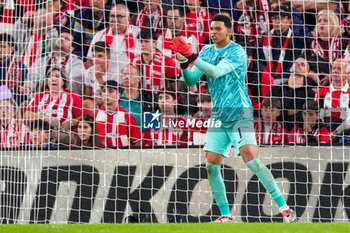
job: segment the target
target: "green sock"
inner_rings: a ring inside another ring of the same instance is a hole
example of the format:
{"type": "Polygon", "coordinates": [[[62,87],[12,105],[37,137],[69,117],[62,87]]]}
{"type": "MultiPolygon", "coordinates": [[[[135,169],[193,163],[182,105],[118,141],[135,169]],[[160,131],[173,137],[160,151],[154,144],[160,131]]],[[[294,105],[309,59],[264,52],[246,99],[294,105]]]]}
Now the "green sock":
{"type": "Polygon", "coordinates": [[[231,213],[228,202],[226,194],[226,189],[221,173],[221,166],[207,162],[206,164],[206,168],[207,170],[209,183],[211,187],[213,195],[220,210],[222,216],[223,215],[230,215],[231,213]]]}
{"type": "Polygon", "coordinates": [[[261,163],[261,161],[257,158],[246,163],[246,165],[250,170],[256,174],[262,184],[269,193],[278,206],[279,208],[285,205],[286,205],[286,203],[279,188],[278,187],[274,178],[270,171],[265,165],[261,163]]]}

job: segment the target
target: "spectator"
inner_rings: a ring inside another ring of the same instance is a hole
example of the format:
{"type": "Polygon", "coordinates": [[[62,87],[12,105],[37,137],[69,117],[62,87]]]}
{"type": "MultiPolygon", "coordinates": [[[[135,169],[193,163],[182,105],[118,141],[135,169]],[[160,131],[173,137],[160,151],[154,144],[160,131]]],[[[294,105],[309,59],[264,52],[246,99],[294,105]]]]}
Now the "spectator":
{"type": "Polygon", "coordinates": [[[284,82],[284,79],[288,79],[290,67],[292,66],[294,61],[300,54],[305,47],[305,43],[303,35],[299,35],[297,31],[293,31],[293,28],[290,27],[292,22],[290,8],[283,6],[279,6],[274,8],[270,14],[273,28],[259,43],[259,52],[258,57],[262,66],[266,66],[268,71],[274,79],[274,84],[279,84],[284,82]]]}
{"type": "MultiPolygon", "coordinates": [[[[88,62],[91,63],[92,57],[92,49],[94,44],[99,41],[106,41],[111,49],[111,58],[109,64],[113,73],[119,73],[121,69],[128,65],[135,56],[140,54],[140,47],[139,40],[137,39],[140,29],[137,27],[130,24],[130,17],[128,8],[122,4],[116,4],[111,10],[109,21],[109,26],[105,29],[97,33],[91,43],[87,57],[88,57],[88,62]]],[[[90,67],[93,64],[89,64],[90,67]]]]}
{"type": "Polygon", "coordinates": [[[329,132],[327,128],[323,124],[319,122],[319,104],[313,100],[309,100],[305,102],[302,108],[303,112],[302,113],[303,122],[297,122],[293,128],[290,133],[290,143],[306,144],[311,143],[329,143],[329,132]]]}
{"type": "Polygon", "coordinates": [[[261,107],[262,101],[266,96],[269,92],[273,86],[273,79],[269,72],[265,68],[265,67],[261,65],[259,67],[259,61],[253,58],[256,53],[256,49],[254,47],[246,46],[247,58],[247,69],[246,82],[248,93],[254,109],[255,113],[259,111],[261,107]]]}
{"type": "Polygon", "coordinates": [[[211,113],[212,108],[213,106],[210,94],[208,89],[204,90],[199,96],[198,107],[199,111],[195,114],[193,118],[195,121],[194,127],[191,127],[190,130],[191,135],[190,137],[192,140],[193,145],[204,145],[205,141],[205,137],[208,127],[203,123],[206,121],[210,121],[211,113]],[[202,123],[197,123],[200,122],[202,123]]]}
{"type": "Polygon", "coordinates": [[[135,118],[130,114],[119,104],[119,100],[121,91],[119,86],[117,82],[112,80],[105,81],[102,86],[102,98],[104,102],[103,106],[97,111],[92,115],[96,120],[97,130],[101,140],[105,146],[112,147],[141,146],[141,134],[136,122],[135,118]]]}
{"type": "Polygon", "coordinates": [[[161,90],[158,94],[158,103],[160,111],[161,127],[157,129],[145,129],[144,136],[144,146],[161,145],[187,145],[189,141],[188,132],[186,126],[186,122],[183,118],[175,116],[176,112],[175,108],[177,104],[175,92],[166,90],[161,90]]]}
{"type": "Polygon", "coordinates": [[[253,0],[238,0],[236,6],[239,10],[234,11],[235,15],[234,16],[235,21],[236,21],[235,25],[235,29],[237,42],[245,42],[247,45],[256,46],[263,35],[267,34],[270,30],[270,24],[269,13],[271,9],[268,0],[261,0],[257,1],[253,0]]]}
{"type": "Polygon", "coordinates": [[[338,58],[342,58],[341,57],[345,49],[347,44],[344,47],[340,38],[341,34],[341,28],[338,16],[334,12],[330,11],[322,11],[318,13],[317,22],[315,30],[315,39],[310,42],[309,48],[311,53],[323,58],[325,58],[331,63],[338,58]]]}
{"type": "Polygon", "coordinates": [[[149,112],[154,110],[153,102],[154,100],[153,93],[146,90],[140,87],[141,79],[139,70],[136,66],[132,65],[127,65],[121,72],[121,83],[123,87],[119,101],[119,104],[129,113],[134,117],[141,132],[143,132],[142,122],[144,112],[149,112]]]}
{"type": "Polygon", "coordinates": [[[12,97],[11,91],[5,86],[0,86],[0,121],[1,125],[0,132],[0,147],[5,147],[9,148],[18,147],[22,144],[28,143],[29,140],[28,135],[28,128],[24,125],[22,120],[20,111],[16,103],[12,97]]]}
{"type": "Polygon", "coordinates": [[[162,54],[160,50],[156,48],[157,41],[156,36],[151,30],[147,29],[143,29],[140,34],[141,48],[141,54],[134,59],[133,64],[139,68],[142,76],[142,88],[149,91],[158,92],[158,90],[165,88],[168,79],[176,77],[180,73],[176,66],[175,61],[169,57],[162,54]]]}
{"type": "Polygon", "coordinates": [[[52,15],[46,9],[42,8],[35,11],[37,12],[27,11],[26,14],[21,19],[17,20],[15,24],[15,28],[14,39],[18,46],[17,55],[22,58],[22,63],[29,69],[35,61],[42,56],[50,52],[55,40],[58,36],[58,32],[53,26],[53,19],[52,15]]]}
{"type": "Polygon", "coordinates": [[[15,46],[14,38],[10,35],[3,32],[0,36],[0,77],[1,85],[6,85],[11,91],[14,99],[17,103],[21,103],[22,97],[20,94],[20,91],[22,83],[26,75],[27,71],[26,67],[14,56],[15,46]]]}
{"type": "Polygon", "coordinates": [[[93,63],[94,65],[85,71],[84,76],[84,106],[86,107],[89,114],[93,113],[103,105],[103,101],[101,98],[101,85],[107,80],[113,80],[119,83],[119,75],[113,72],[111,66],[109,66],[109,62],[111,57],[111,51],[109,46],[107,42],[99,41],[94,44],[92,49],[93,63]]]}
{"type": "Polygon", "coordinates": [[[184,82],[181,77],[181,75],[180,75],[173,78],[169,78],[167,83],[167,90],[171,90],[175,92],[177,95],[177,107],[176,109],[178,114],[183,115],[189,116],[193,116],[198,110],[197,104],[197,100],[198,94],[199,94],[206,88],[205,83],[206,82],[200,82],[203,84],[199,84],[199,88],[198,89],[196,85],[196,91],[192,90],[192,88],[187,86],[184,82]]]}
{"type": "Polygon", "coordinates": [[[310,28],[309,29],[310,31],[314,30],[317,21],[316,18],[317,12],[319,12],[323,10],[329,10],[335,12],[339,10],[340,2],[341,1],[335,0],[330,0],[332,1],[326,0],[312,0],[308,1],[300,0],[294,0],[292,1],[291,2],[292,6],[298,10],[298,11],[303,13],[303,17],[305,20],[306,26],[310,28]]]}
{"type": "Polygon", "coordinates": [[[51,129],[49,123],[40,119],[36,119],[30,123],[30,147],[39,149],[46,148],[55,148],[55,147],[50,141],[50,131],[51,129]]]}
{"type": "Polygon", "coordinates": [[[0,33],[8,33],[12,34],[13,32],[15,22],[23,16],[25,12],[25,10],[24,6],[18,3],[17,0],[1,0],[0,3],[0,33]]]}
{"type": "Polygon", "coordinates": [[[188,11],[186,14],[186,23],[188,28],[189,34],[190,35],[194,35],[197,39],[200,45],[200,48],[203,47],[204,43],[206,37],[209,36],[209,31],[211,15],[203,6],[203,1],[201,0],[186,0],[188,11]]]}
{"type": "Polygon", "coordinates": [[[52,12],[53,16],[53,22],[58,31],[61,31],[58,29],[62,29],[65,30],[73,28],[74,24],[73,20],[69,14],[67,12],[67,6],[70,2],[66,0],[47,0],[45,8],[49,11],[47,12],[52,12]]]}
{"type": "Polygon", "coordinates": [[[85,58],[88,52],[89,47],[94,36],[100,31],[107,28],[109,20],[109,16],[111,8],[110,6],[106,4],[108,0],[91,0],[91,6],[83,10],[77,11],[75,15],[74,32],[74,40],[76,43],[76,48],[74,53],[80,57],[85,58]]]}
{"type": "Polygon", "coordinates": [[[337,140],[339,136],[342,136],[344,130],[350,128],[349,121],[350,92],[350,90],[347,78],[349,74],[348,66],[347,62],[341,59],[338,59],[333,63],[331,77],[331,82],[330,86],[324,87],[319,90],[315,98],[317,102],[319,102],[321,109],[320,118],[331,133],[331,141],[337,140]]]}
{"type": "MultiPolygon", "coordinates": [[[[308,41],[309,40],[312,38],[312,35],[309,29],[305,24],[304,22],[302,13],[301,13],[294,7],[292,7],[291,1],[287,0],[272,0],[270,1],[271,7],[271,9],[273,9],[278,6],[281,5],[285,6],[291,9],[292,15],[292,23],[293,31],[298,31],[298,34],[306,37],[307,38],[303,38],[308,41]]],[[[308,42],[305,43],[308,44],[308,42]]]]}
{"type": "Polygon", "coordinates": [[[100,138],[98,134],[95,120],[92,116],[86,115],[85,115],[78,119],[77,131],[77,135],[73,144],[78,147],[87,148],[91,148],[101,147],[103,146],[101,142],[100,138]]]}
{"type": "Polygon", "coordinates": [[[166,26],[166,23],[164,15],[164,10],[161,6],[161,0],[142,0],[144,5],[144,8],[138,12],[138,14],[133,17],[132,20],[132,24],[135,25],[141,29],[148,28],[146,29],[150,29],[155,33],[161,33],[166,26]]]}
{"type": "Polygon", "coordinates": [[[283,144],[288,143],[288,134],[285,128],[276,120],[281,113],[281,101],[276,98],[265,98],[262,102],[262,106],[261,113],[262,119],[255,120],[254,124],[254,128],[256,133],[256,139],[258,144],[283,144]]]}
{"type": "MultiPolygon", "coordinates": [[[[339,19],[335,13],[331,11],[322,11],[318,13],[316,29],[315,30],[316,38],[312,40],[308,47],[307,54],[308,58],[312,55],[316,56],[322,63],[321,59],[325,59],[326,64],[331,64],[337,59],[342,57],[344,53],[348,43],[348,41],[340,38],[341,34],[341,29],[339,19]]],[[[310,76],[316,83],[322,86],[328,85],[329,81],[329,77],[325,76],[322,81],[316,73],[311,73],[310,76]]]]}
{"type": "Polygon", "coordinates": [[[283,122],[285,128],[289,131],[294,127],[294,123],[302,121],[301,110],[303,105],[307,99],[314,99],[315,93],[311,87],[307,86],[307,75],[309,71],[309,66],[305,59],[299,57],[294,63],[290,70],[291,73],[289,77],[287,82],[280,85],[275,85],[267,96],[275,97],[280,99],[282,104],[282,109],[283,111],[281,117],[278,118],[278,120],[283,122]]]}
{"type": "Polygon", "coordinates": [[[157,42],[157,48],[165,55],[174,59],[175,59],[175,53],[170,47],[173,37],[181,36],[184,40],[192,44],[192,50],[194,53],[198,53],[198,41],[195,36],[191,35],[190,34],[186,25],[184,17],[184,11],[183,7],[175,7],[168,8],[166,12],[168,28],[159,35],[157,42]]]}
{"type": "Polygon", "coordinates": [[[22,93],[28,95],[30,100],[34,95],[36,93],[44,90],[44,86],[45,78],[52,68],[59,68],[64,69],[68,76],[69,83],[67,89],[76,92],[80,97],[82,93],[84,65],[81,59],[74,54],[72,54],[74,48],[72,44],[74,38],[70,31],[64,30],[55,42],[53,47],[53,51],[45,56],[41,56],[31,67],[28,72],[27,78],[24,83],[24,88],[22,88],[22,93]]]}
{"type": "Polygon", "coordinates": [[[24,118],[30,121],[40,119],[50,124],[51,127],[58,128],[60,127],[64,130],[70,130],[72,125],[76,126],[78,117],[79,118],[87,113],[85,109],[79,96],[75,92],[67,90],[68,83],[67,76],[64,70],[57,68],[53,68],[48,74],[45,81],[45,91],[37,93],[31,101],[25,113],[24,118]]]}

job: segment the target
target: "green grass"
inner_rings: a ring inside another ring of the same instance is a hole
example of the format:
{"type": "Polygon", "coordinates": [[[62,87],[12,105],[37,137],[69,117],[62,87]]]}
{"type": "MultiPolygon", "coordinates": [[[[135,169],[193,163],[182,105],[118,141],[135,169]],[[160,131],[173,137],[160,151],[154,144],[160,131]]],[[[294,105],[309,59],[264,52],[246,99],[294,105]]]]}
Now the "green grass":
{"type": "Polygon", "coordinates": [[[286,233],[302,233],[306,232],[319,233],[328,233],[339,232],[350,233],[350,223],[297,223],[293,224],[273,223],[208,223],[188,224],[184,223],[182,224],[56,224],[58,225],[50,224],[11,225],[0,225],[0,232],[3,233],[79,233],[115,233],[126,232],[149,233],[165,233],[170,232],[191,233],[200,232],[221,233],[225,232],[240,233],[267,233],[271,232],[286,233]]]}

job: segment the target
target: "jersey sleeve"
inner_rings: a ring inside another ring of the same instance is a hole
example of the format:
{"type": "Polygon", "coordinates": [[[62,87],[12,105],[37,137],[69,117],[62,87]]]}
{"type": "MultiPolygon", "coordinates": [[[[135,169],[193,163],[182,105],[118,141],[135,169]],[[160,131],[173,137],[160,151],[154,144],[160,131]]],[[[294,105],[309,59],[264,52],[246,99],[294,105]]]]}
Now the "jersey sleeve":
{"type": "Polygon", "coordinates": [[[297,128],[297,126],[294,126],[291,131],[290,134],[289,143],[295,143],[295,135],[297,128]]]}
{"type": "Polygon", "coordinates": [[[27,111],[37,112],[38,107],[39,103],[40,102],[42,97],[43,97],[42,93],[39,93],[35,94],[35,95],[29,104],[26,110],[27,111]]]}
{"type": "Polygon", "coordinates": [[[83,104],[81,99],[77,94],[73,93],[72,92],[72,97],[71,97],[73,102],[72,113],[74,119],[77,119],[84,115],[86,115],[88,114],[83,104]]]}
{"type": "Polygon", "coordinates": [[[281,144],[288,144],[289,142],[288,134],[286,129],[287,128],[283,127],[283,143],[281,144]]]}
{"type": "Polygon", "coordinates": [[[131,142],[135,142],[141,139],[141,133],[138,126],[136,121],[134,117],[130,114],[128,113],[126,117],[127,125],[127,133],[129,138],[131,142]]]}
{"type": "Polygon", "coordinates": [[[153,145],[153,141],[151,135],[151,129],[145,129],[144,133],[144,137],[143,144],[145,146],[151,146],[153,145]]]}
{"type": "Polygon", "coordinates": [[[320,128],[319,133],[319,142],[322,143],[329,143],[329,132],[327,128],[323,126],[323,127],[320,128]]]}
{"type": "Polygon", "coordinates": [[[228,50],[226,54],[226,57],[223,57],[221,61],[216,65],[213,65],[201,59],[201,55],[193,64],[200,70],[209,77],[214,79],[219,78],[237,69],[239,69],[245,72],[246,70],[246,63],[247,57],[245,52],[243,48],[241,47],[237,47],[235,46],[228,50]]]}
{"type": "Polygon", "coordinates": [[[165,77],[168,78],[176,77],[180,72],[179,71],[174,60],[169,57],[165,56],[165,77]]]}

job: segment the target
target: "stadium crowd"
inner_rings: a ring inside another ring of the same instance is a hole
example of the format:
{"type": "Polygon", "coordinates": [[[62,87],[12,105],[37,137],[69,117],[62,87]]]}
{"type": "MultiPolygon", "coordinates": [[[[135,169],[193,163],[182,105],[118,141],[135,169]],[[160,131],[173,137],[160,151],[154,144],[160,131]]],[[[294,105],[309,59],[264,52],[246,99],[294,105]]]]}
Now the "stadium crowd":
{"type": "Polygon", "coordinates": [[[179,63],[170,45],[173,38],[180,36],[190,43],[194,52],[198,53],[206,44],[210,44],[210,19],[216,14],[224,14],[233,21],[232,40],[244,47],[248,55],[246,84],[253,106],[257,144],[314,144],[350,141],[350,66],[350,5],[348,1],[332,0],[289,1],[285,0],[144,0],[140,1],[84,0],[0,0],[0,146],[14,148],[22,146],[37,148],[52,148],[62,145],[86,148],[173,145],[203,145],[206,129],[203,123],[210,119],[212,103],[204,75],[198,85],[188,87],[184,84],[179,63]],[[144,112],[159,112],[162,124],[160,128],[144,128],[144,112]],[[182,126],[187,119],[202,123],[188,127],[182,126]]]}

